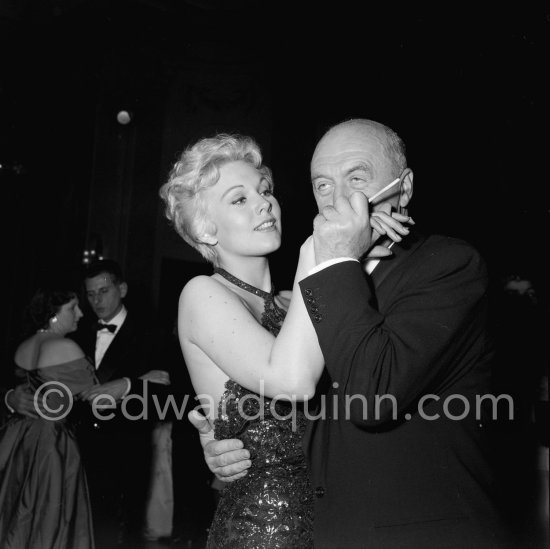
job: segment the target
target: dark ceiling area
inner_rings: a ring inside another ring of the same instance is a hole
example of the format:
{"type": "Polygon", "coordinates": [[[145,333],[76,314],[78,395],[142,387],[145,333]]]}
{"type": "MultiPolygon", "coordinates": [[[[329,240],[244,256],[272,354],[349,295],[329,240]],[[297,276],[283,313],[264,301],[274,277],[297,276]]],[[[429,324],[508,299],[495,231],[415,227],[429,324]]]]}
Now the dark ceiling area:
{"type": "MultiPolygon", "coordinates": [[[[374,9],[365,2],[271,2],[187,0],[0,0],[0,41],[2,68],[0,83],[0,172],[4,192],[3,221],[4,251],[14,262],[13,279],[49,260],[78,261],[88,235],[87,218],[97,165],[98,115],[124,107],[145,119],[157,118],[158,131],[148,141],[165,141],[150,148],[150,156],[151,186],[159,187],[177,150],[166,150],[167,141],[180,151],[177,128],[170,125],[172,104],[167,101],[175,81],[218,74],[216,82],[194,96],[209,113],[208,130],[254,131],[272,168],[286,215],[285,240],[293,251],[310,230],[314,209],[308,182],[308,164],[317,138],[333,123],[352,117],[372,118],[391,126],[407,141],[409,164],[415,172],[415,193],[411,210],[415,218],[429,228],[469,239],[501,270],[525,270],[546,276],[541,257],[548,232],[548,89],[550,12],[527,7],[467,8],[460,4],[425,10],[393,7],[374,9]],[[244,104],[242,118],[227,113],[236,112],[244,104]]],[[[200,118],[182,136],[201,136],[200,118]]]]}

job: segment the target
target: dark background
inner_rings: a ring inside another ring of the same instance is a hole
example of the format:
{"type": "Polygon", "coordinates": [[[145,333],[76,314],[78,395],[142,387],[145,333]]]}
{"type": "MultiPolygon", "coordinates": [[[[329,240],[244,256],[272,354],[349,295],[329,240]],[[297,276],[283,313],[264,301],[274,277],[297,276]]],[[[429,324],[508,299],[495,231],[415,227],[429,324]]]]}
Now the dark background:
{"type": "Polygon", "coordinates": [[[469,8],[459,4],[436,9],[372,8],[367,2],[268,2],[185,0],[0,0],[0,165],[4,307],[3,353],[12,344],[22,309],[34,287],[45,277],[78,277],[85,248],[118,260],[127,272],[130,304],[150,309],[169,330],[174,321],[178,293],[189,276],[210,270],[163,220],[158,191],[178,153],[195,139],[223,130],[253,135],[263,148],[266,163],[273,169],[277,193],[283,208],[284,242],[270,263],[279,289],[291,285],[298,247],[309,234],[315,210],[309,180],[309,163],[316,141],[328,126],[347,118],[366,117],[388,124],[404,138],[415,177],[415,192],[410,211],[421,227],[465,238],[485,253],[493,278],[514,271],[532,277],[543,295],[549,270],[542,263],[547,249],[548,197],[548,68],[550,11],[524,7],[469,8]],[[132,123],[122,126],[115,118],[121,108],[132,112],[132,123]]]}

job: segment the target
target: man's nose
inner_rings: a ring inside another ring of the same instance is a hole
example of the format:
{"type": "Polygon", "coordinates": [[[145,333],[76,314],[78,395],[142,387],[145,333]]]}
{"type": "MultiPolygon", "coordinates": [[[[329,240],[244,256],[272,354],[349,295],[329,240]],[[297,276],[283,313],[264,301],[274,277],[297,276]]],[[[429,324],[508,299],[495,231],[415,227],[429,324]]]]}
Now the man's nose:
{"type": "Polygon", "coordinates": [[[335,205],[334,204],[338,198],[344,198],[349,199],[350,192],[346,185],[342,184],[337,184],[339,185],[335,185],[334,190],[332,196],[332,205],[335,205]]]}

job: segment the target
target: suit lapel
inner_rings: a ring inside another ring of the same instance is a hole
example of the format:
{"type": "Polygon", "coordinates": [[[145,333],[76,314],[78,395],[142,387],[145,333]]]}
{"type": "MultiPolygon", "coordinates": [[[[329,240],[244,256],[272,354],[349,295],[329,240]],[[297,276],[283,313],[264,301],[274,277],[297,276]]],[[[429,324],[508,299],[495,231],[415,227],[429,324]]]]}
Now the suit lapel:
{"type": "Polygon", "coordinates": [[[382,258],[379,263],[370,275],[374,285],[375,289],[379,288],[387,277],[395,268],[401,264],[403,259],[412,253],[425,239],[414,228],[409,235],[400,242],[395,243],[392,247],[393,255],[386,258],[382,258]]]}

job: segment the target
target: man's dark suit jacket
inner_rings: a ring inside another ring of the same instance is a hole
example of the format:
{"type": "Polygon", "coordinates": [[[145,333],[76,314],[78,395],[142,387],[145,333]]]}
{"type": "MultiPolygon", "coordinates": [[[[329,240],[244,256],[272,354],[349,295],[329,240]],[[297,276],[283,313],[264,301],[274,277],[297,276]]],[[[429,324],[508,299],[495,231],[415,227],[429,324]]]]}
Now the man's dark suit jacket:
{"type": "Polygon", "coordinates": [[[299,285],[325,357],[330,391],[326,398],[326,419],[313,422],[304,442],[310,462],[315,499],[315,548],[355,547],[429,549],[476,547],[499,547],[500,522],[491,498],[494,487],[488,457],[485,417],[476,418],[475,397],[489,392],[491,350],[486,335],[486,267],[477,252],[465,242],[440,236],[424,238],[414,232],[401,243],[393,246],[394,257],[382,261],[369,277],[358,262],[346,261],[329,267],[308,277],[299,285]],[[447,401],[449,416],[460,417],[467,401],[472,407],[467,417],[460,420],[446,419],[444,403],[450,395],[460,395],[447,401]],[[417,410],[423,395],[432,395],[424,401],[424,420],[417,410]],[[394,401],[398,419],[393,419],[394,401]],[[337,399],[337,421],[333,402],[337,399]],[[346,405],[346,396],[354,398],[346,405]]]}
{"type": "MultiPolygon", "coordinates": [[[[96,373],[100,384],[123,377],[136,377],[153,368],[160,369],[155,362],[155,355],[158,336],[149,329],[142,328],[144,324],[128,310],[125,321],[119,329],[107,350],[96,373]]],[[[95,363],[95,349],[97,333],[91,326],[86,326],[81,330],[77,331],[74,338],[89,358],[95,363]]]]}
{"type": "MultiPolygon", "coordinates": [[[[103,418],[114,413],[114,419],[100,420],[92,416],[90,406],[85,402],[81,409],[82,414],[76,432],[89,481],[94,514],[108,510],[111,499],[120,498],[120,493],[124,493],[125,505],[136,504],[136,513],[142,513],[150,474],[151,434],[152,422],[128,419],[121,414],[122,403],[115,409],[103,409],[100,414],[103,418]]],[[[101,384],[124,377],[135,378],[152,369],[162,369],[161,342],[159,334],[150,329],[148,324],[128,310],[127,316],[107,350],[96,373],[101,384]]],[[[93,363],[97,334],[93,327],[83,325],[73,337],[93,363]]],[[[132,417],[138,417],[142,411],[141,402],[136,399],[127,408],[132,417]]]]}

